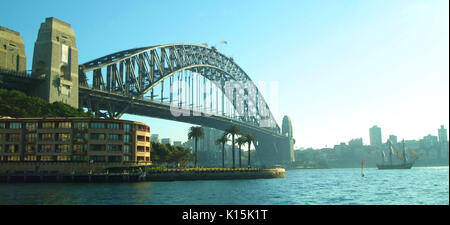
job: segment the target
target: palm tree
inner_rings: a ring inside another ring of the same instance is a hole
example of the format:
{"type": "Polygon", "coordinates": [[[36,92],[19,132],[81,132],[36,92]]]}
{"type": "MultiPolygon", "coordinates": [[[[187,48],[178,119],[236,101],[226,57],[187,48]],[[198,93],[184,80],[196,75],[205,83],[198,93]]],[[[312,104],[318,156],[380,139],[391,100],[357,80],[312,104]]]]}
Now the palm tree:
{"type": "Polygon", "coordinates": [[[238,135],[240,133],[240,129],[238,128],[236,124],[233,124],[225,131],[226,135],[231,134],[232,138],[232,152],[233,168],[235,168],[235,149],[234,151],[235,143],[235,135],[238,135]]]}
{"type": "Polygon", "coordinates": [[[240,136],[236,141],[239,147],[239,168],[242,168],[241,159],[241,146],[247,143],[246,137],[244,136],[240,136]]]}
{"type": "Polygon", "coordinates": [[[194,167],[197,168],[197,151],[198,139],[204,137],[204,131],[202,127],[190,127],[190,129],[188,135],[188,139],[195,139],[195,156],[194,167]]]}
{"type": "Polygon", "coordinates": [[[229,141],[229,140],[226,134],[222,135],[219,139],[216,140],[216,144],[222,144],[222,168],[226,167],[224,165],[224,149],[225,143],[229,141]]]}
{"type": "Polygon", "coordinates": [[[256,142],[256,138],[251,134],[249,133],[245,135],[245,137],[248,147],[248,168],[251,168],[250,151],[251,144],[252,142],[254,143],[256,142]]]}

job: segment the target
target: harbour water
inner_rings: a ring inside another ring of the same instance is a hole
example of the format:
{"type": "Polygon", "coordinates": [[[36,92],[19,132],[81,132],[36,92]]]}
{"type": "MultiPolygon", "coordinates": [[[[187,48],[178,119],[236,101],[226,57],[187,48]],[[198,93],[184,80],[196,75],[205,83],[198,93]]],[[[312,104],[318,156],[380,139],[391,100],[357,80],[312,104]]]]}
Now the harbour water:
{"type": "Polygon", "coordinates": [[[335,169],[320,169],[286,170],[286,178],[239,180],[172,181],[168,182],[107,183],[69,183],[53,184],[49,183],[27,184],[0,184],[0,205],[119,205],[123,204],[132,205],[449,205],[449,166],[446,167],[414,167],[409,170],[379,170],[375,168],[365,168],[365,177],[361,177],[361,168],[335,169]]]}

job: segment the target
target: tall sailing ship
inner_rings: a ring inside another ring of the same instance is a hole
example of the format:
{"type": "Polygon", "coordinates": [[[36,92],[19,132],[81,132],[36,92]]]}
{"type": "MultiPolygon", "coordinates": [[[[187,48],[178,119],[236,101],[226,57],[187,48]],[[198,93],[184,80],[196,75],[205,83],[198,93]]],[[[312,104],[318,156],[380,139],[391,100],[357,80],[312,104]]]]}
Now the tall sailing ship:
{"type": "Polygon", "coordinates": [[[410,169],[418,158],[419,157],[415,157],[413,161],[409,162],[408,159],[405,148],[404,139],[403,142],[403,149],[401,155],[397,153],[396,155],[402,160],[402,162],[397,164],[394,164],[392,158],[396,151],[394,149],[390,140],[388,141],[389,155],[389,161],[386,161],[385,151],[382,151],[382,162],[381,164],[377,164],[378,169],[410,169]]]}

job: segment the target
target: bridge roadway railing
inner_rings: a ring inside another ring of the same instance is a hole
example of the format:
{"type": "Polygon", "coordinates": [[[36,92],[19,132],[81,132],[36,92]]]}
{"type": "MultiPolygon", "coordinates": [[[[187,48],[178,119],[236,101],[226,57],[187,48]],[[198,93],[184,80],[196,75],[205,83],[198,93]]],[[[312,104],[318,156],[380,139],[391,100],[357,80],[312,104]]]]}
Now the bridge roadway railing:
{"type": "Polygon", "coordinates": [[[127,96],[112,92],[93,89],[87,87],[79,86],[80,103],[80,107],[85,107],[89,109],[94,104],[101,109],[105,110],[110,109],[120,110],[124,108],[128,108],[125,113],[139,115],[154,117],[158,118],[190,123],[212,127],[222,130],[225,130],[232,123],[233,123],[239,126],[243,132],[249,132],[272,136],[280,138],[284,138],[286,137],[268,127],[262,127],[243,121],[211,113],[206,113],[209,115],[205,115],[200,111],[196,111],[181,108],[181,110],[185,110],[190,113],[191,116],[176,116],[172,115],[170,107],[170,104],[166,104],[149,100],[135,98],[131,96],[127,96]],[[191,115],[203,115],[201,116],[193,116],[191,115]],[[86,103],[88,99],[90,103],[86,103]]]}

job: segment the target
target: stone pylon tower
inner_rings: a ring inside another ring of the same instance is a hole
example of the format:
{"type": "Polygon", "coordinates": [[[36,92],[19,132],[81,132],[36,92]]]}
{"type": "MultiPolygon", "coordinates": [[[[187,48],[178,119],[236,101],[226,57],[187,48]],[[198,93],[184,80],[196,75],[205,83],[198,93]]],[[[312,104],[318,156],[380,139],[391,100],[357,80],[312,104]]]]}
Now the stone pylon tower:
{"type": "Polygon", "coordinates": [[[20,72],[26,72],[26,57],[25,52],[24,41],[19,32],[14,31],[4,27],[0,26],[0,69],[9,71],[20,72]]]}
{"type": "Polygon", "coordinates": [[[51,103],[57,101],[63,102],[72,106],[78,109],[78,51],[76,46],[75,35],[74,31],[69,24],[55,18],[46,18],[45,22],[41,24],[36,42],[35,43],[32,70],[34,76],[42,77],[46,79],[35,91],[33,95],[41,97],[51,103]]]}
{"type": "Polygon", "coordinates": [[[286,150],[286,158],[291,162],[295,161],[294,148],[293,150],[295,141],[293,138],[293,132],[292,123],[290,117],[286,116],[284,116],[282,123],[282,135],[287,136],[288,138],[283,144],[283,145],[286,150]]]}

